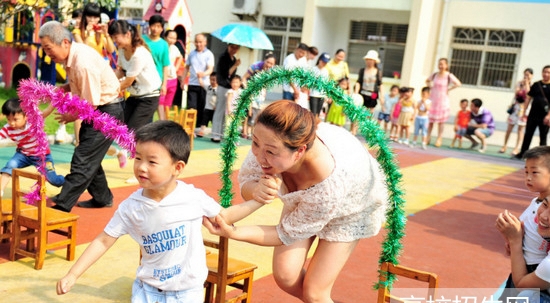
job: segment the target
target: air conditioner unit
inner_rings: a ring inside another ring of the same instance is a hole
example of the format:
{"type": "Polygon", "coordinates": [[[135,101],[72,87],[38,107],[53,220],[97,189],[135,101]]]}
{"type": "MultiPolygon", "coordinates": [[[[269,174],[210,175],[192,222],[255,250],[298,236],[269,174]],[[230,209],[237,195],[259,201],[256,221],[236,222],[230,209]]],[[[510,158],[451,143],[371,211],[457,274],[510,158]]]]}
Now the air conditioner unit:
{"type": "Polygon", "coordinates": [[[258,14],[259,10],[260,0],[233,0],[233,6],[231,11],[233,14],[240,15],[245,15],[254,16],[258,14]]]}

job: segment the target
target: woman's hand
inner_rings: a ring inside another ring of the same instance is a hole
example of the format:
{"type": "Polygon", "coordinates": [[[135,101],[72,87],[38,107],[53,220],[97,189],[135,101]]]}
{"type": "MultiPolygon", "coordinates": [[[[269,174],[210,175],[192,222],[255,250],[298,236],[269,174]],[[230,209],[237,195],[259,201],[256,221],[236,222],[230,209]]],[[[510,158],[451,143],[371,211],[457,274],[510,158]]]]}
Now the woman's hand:
{"type": "Polygon", "coordinates": [[[278,198],[278,193],[282,183],[282,181],[279,177],[268,175],[264,175],[259,179],[257,184],[252,194],[253,199],[261,203],[266,204],[272,203],[274,199],[278,198]]]}
{"type": "Polygon", "coordinates": [[[218,215],[217,216],[213,218],[203,217],[203,224],[211,234],[212,234],[229,238],[231,238],[231,235],[238,229],[233,225],[228,225],[222,217],[222,216],[218,215]]]}
{"type": "Polygon", "coordinates": [[[73,122],[78,119],[78,117],[74,115],[70,114],[66,114],[56,113],[55,116],[55,120],[59,122],[60,123],[68,123],[73,122]]]}
{"type": "Polygon", "coordinates": [[[544,117],[543,122],[545,125],[550,125],[550,114],[548,114],[544,117]]]}

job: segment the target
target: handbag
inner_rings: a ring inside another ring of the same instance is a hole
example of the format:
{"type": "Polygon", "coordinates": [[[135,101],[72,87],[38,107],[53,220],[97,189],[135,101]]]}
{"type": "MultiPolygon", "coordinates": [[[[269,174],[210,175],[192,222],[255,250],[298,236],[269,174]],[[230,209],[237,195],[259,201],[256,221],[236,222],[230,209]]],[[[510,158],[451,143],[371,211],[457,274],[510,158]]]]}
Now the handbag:
{"type": "Polygon", "coordinates": [[[506,112],[510,115],[514,112],[514,104],[513,104],[509,105],[509,106],[506,112]]]}
{"type": "Polygon", "coordinates": [[[549,109],[549,103],[547,98],[545,94],[543,88],[542,90],[542,85],[540,83],[542,82],[538,82],[538,85],[544,99],[546,103],[544,107],[545,112],[548,113],[549,109]]]}

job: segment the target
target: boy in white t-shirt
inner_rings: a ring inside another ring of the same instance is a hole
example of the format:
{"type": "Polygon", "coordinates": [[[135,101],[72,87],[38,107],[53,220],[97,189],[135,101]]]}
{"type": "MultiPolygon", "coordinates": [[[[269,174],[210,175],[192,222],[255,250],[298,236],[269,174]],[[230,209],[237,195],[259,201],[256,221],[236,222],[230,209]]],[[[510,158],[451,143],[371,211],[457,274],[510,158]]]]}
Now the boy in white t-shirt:
{"type": "Polygon", "coordinates": [[[201,228],[203,217],[213,218],[220,213],[228,222],[235,222],[261,207],[262,203],[252,200],[224,209],[203,191],[181,181],[177,180],[187,163],[190,152],[189,138],[183,128],[173,121],[160,120],[143,126],[136,131],[136,155],[134,163],[134,174],[142,187],[120,204],[113,217],[100,235],[95,238],[65,276],[57,284],[57,294],[64,294],[71,290],[77,279],[111,247],[119,237],[128,234],[139,244],[142,257],[132,289],[132,302],[176,302],[203,302],[203,286],[208,272],[206,261],[201,228]]]}
{"type": "MultiPolygon", "coordinates": [[[[507,281],[503,294],[499,299],[506,303],[506,298],[518,296],[517,291],[513,288],[540,288],[545,289],[550,288],[550,260],[548,256],[550,232],[548,226],[539,227],[541,223],[546,224],[538,212],[548,208],[548,197],[550,193],[550,146],[539,146],[529,150],[524,154],[525,164],[525,183],[530,192],[538,192],[538,196],[532,200],[530,204],[518,219],[506,210],[498,216],[496,226],[505,238],[507,253],[511,256],[512,272],[507,281]],[[544,262],[548,263],[548,278],[544,283],[545,278],[539,275],[540,268],[544,262]],[[530,282],[523,278],[529,276],[530,282]],[[521,267],[521,271],[516,270],[521,267]]],[[[541,293],[541,298],[549,294],[541,293]]]]}

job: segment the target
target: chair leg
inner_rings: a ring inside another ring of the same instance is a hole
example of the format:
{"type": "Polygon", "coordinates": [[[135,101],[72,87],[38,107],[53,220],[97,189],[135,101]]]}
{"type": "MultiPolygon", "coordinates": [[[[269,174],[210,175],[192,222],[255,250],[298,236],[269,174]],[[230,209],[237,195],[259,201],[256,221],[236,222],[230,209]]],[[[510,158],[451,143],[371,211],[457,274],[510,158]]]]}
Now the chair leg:
{"type": "Polygon", "coordinates": [[[75,222],[70,226],[68,228],[68,238],[70,239],[70,243],[67,248],[67,253],[66,258],[69,262],[70,261],[74,260],[75,256],[76,240],[76,222],[75,222]]]}
{"type": "Polygon", "coordinates": [[[10,248],[10,252],[9,257],[10,261],[15,261],[15,253],[16,249],[20,244],[20,239],[21,233],[19,224],[13,221],[12,226],[13,230],[10,248]]]}
{"type": "Polygon", "coordinates": [[[0,232],[3,238],[2,237],[1,243],[7,243],[10,241],[10,237],[6,237],[4,238],[5,234],[6,236],[10,234],[11,234],[11,222],[5,221],[4,221],[0,227],[0,232]]]}
{"type": "Polygon", "coordinates": [[[246,298],[241,302],[245,303],[247,303],[252,302],[251,298],[252,292],[253,271],[250,276],[249,278],[244,279],[243,286],[243,291],[246,292],[246,298]]]}
{"type": "Polygon", "coordinates": [[[40,233],[38,240],[37,248],[36,252],[35,269],[38,270],[42,269],[44,263],[46,252],[47,242],[48,232],[44,231],[40,233]]]}
{"type": "Polygon", "coordinates": [[[205,282],[205,298],[204,303],[212,303],[214,291],[214,284],[209,282],[205,282]]]}

